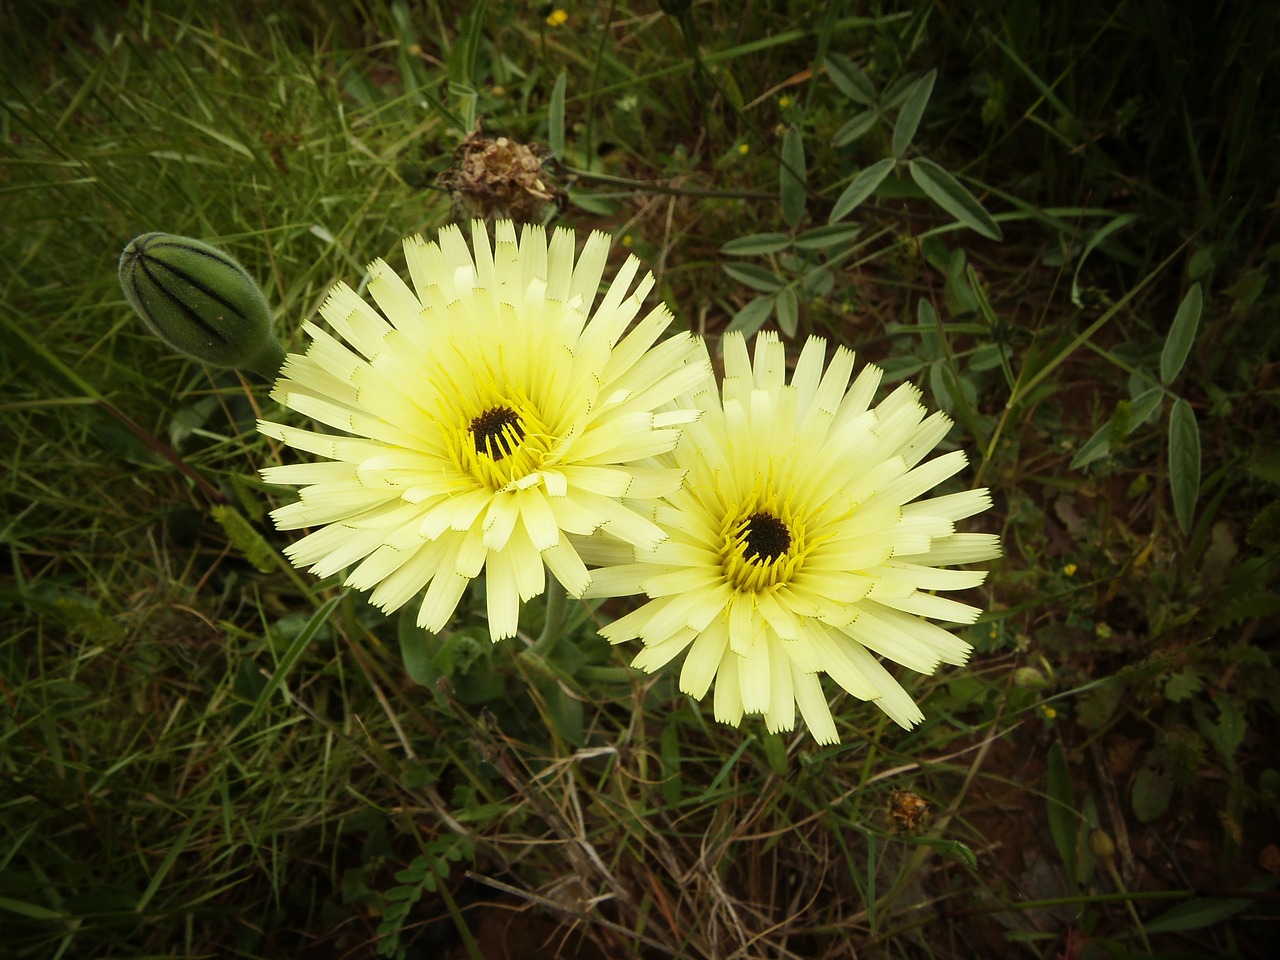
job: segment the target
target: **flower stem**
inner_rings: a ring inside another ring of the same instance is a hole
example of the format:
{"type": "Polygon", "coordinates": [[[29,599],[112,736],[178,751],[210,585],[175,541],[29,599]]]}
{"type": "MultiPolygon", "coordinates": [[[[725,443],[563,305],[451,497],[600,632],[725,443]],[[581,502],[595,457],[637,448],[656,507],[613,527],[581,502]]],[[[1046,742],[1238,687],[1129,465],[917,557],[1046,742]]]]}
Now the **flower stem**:
{"type": "Polygon", "coordinates": [[[523,653],[530,659],[546,660],[562,635],[568,608],[566,592],[559,582],[552,576],[547,592],[547,603],[543,629],[536,642],[523,653]]]}

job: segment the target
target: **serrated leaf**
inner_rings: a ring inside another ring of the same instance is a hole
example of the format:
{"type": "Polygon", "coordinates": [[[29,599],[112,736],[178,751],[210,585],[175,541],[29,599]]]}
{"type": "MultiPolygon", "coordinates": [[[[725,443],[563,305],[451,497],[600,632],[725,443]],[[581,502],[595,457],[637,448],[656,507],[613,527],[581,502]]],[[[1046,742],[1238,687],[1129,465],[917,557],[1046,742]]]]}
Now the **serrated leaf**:
{"type": "Polygon", "coordinates": [[[796,247],[803,250],[814,250],[827,249],[849,243],[863,231],[864,223],[839,223],[815,227],[800,234],[795,240],[796,247]]]}
{"type": "Polygon", "coordinates": [[[764,292],[773,293],[785,286],[785,282],[769,270],[754,264],[736,263],[725,263],[723,267],[724,272],[737,281],[750,288],[764,292]]]}
{"type": "Polygon", "coordinates": [[[749,338],[758,331],[773,313],[775,298],[771,296],[761,296],[753,299],[735,314],[727,328],[727,331],[741,331],[745,337],[749,338]]]}
{"type": "Polygon", "coordinates": [[[1180,528],[1185,532],[1190,532],[1198,495],[1201,475],[1201,452],[1197,420],[1188,402],[1180,398],[1174,402],[1170,416],[1168,445],[1169,477],[1175,515],[1180,528]]]}
{"type": "Polygon", "coordinates": [[[879,117],[876,110],[865,110],[856,114],[844,123],[833,137],[833,146],[842,147],[859,139],[875,127],[879,117]]]}
{"type": "Polygon", "coordinates": [[[922,191],[939,206],[962,223],[981,235],[994,240],[1002,240],[1002,232],[999,226],[975,197],[951,174],[934,162],[923,158],[917,158],[907,163],[911,178],[922,191]]]}
{"type": "Polygon", "coordinates": [[[1234,699],[1224,695],[1215,700],[1219,708],[1219,718],[1216,724],[1205,724],[1202,728],[1204,733],[1226,760],[1231,761],[1247,730],[1247,724],[1241,705],[1234,699]]]}
{"type": "Polygon", "coordinates": [[[768,233],[753,234],[733,239],[721,246],[720,252],[727,255],[740,256],[749,256],[769,254],[786,249],[791,244],[791,238],[785,234],[772,232],[768,233]]]}
{"type": "Polygon", "coordinates": [[[1204,687],[1198,671],[1188,667],[1169,677],[1164,686],[1164,695],[1170,702],[1180,702],[1186,700],[1204,687]]]}
{"type": "Polygon", "coordinates": [[[1179,306],[1162,351],[1160,364],[1161,382],[1167,385],[1175,379],[1182,369],[1195,339],[1203,307],[1203,297],[1200,284],[1197,282],[1192,284],[1179,306]]]}
{"type": "Polygon", "coordinates": [[[863,106],[871,106],[875,101],[875,87],[864,73],[853,64],[848,58],[838,54],[829,53],[824,57],[828,75],[838,90],[851,100],[863,106]]]}
{"type": "Polygon", "coordinates": [[[833,224],[842,219],[873,194],[893,169],[896,160],[891,157],[879,161],[857,174],[837,200],[831,212],[828,222],[833,224]]]}
{"type": "Polygon", "coordinates": [[[896,120],[892,138],[892,152],[895,157],[901,158],[911,144],[917,131],[932,92],[937,73],[936,69],[930,71],[914,83],[908,93],[903,106],[896,120]]]}
{"type": "Polygon", "coordinates": [[[1048,752],[1048,763],[1046,797],[1049,826],[1056,847],[1067,869],[1067,875],[1074,880],[1079,818],[1075,810],[1070,774],[1063,748],[1059,741],[1054,741],[1048,752]]]}
{"type": "Polygon", "coordinates": [[[780,291],[777,296],[776,311],[780,331],[788,338],[794,338],[798,328],[798,299],[793,288],[788,287],[780,291]]]}
{"type": "Polygon", "coordinates": [[[558,159],[563,159],[565,150],[565,97],[567,85],[567,71],[562,70],[558,75],[554,85],[548,105],[548,143],[553,156],[558,159]]]}
{"type": "Polygon", "coordinates": [[[806,172],[803,139],[797,127],[791,125],[784,136],[781,152],[780,177],[780,196],[783,219],[791,227],[797,226],[804,217],[806,201],[806,172]]]}
{"type": "Polygon", "coordinates": [[[230,541],[260,573],[269,573],[278,568],[277,554],[260,532],[233,507],[223,504],[213,505],[211,510],[213,517],[219,524],[230,541]]]}
{"type": "Polygon", "coordinates": [[[1144,766],[1135,776],[1130,798],[1133,811],[1138,820],[1143,823],[1151,823],[1160,817],[1167,809],[1173,793],[1173,779],[1166,774],[1144,766]]]}

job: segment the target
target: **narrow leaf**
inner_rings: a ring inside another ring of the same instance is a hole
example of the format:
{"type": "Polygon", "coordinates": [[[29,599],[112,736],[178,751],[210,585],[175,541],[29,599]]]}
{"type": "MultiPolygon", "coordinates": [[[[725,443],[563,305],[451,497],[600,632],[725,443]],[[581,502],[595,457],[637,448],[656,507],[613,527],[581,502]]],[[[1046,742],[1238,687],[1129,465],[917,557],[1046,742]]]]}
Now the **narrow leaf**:
{"type": "Polygon", "coordinates": [[[791,227],[797,226],[804,217],[806,198],[806,179],[805,156],[802,136],[796,126],[790,126],[785,134],[781,151],[780,184],[781,207],[784,220],[791,227]]]}
{"type": "Polygon", "coordinates": [[[1111,421],[1107,420],[1078,450],[1069,465],[1069,469],[1079,469],[1095,461],[1107,456],[1110,452],[1111,421]]]}
{"type": "Polygon", "coordinates": [[[1178,904],[1145,925],[1145,930],[1148,935],[1189,930],[1202,929],[1222,921],[1242,911],[1253,904],[1254,900],[1243,898],[1195,898],[1178,904]]]}
{"type": "Polygon", "coordinates": [[[845,217],[870,196],[891,172],[896,162],[894,158],[890,157],[877,162],[859,173],[837,199],[829,217],[829,223],[835,223],[845,217]]]}
{"type": "Polygon", "coordinates": [[[1137,214],[1127,213],[1116,217],[1097,230],[1086,243],[1076,263],[1076,268],[1073,275],[1071,298],[1074,305],[1080,308],[1083,304],[1081,300],[1078,281],[1081,270],[1085,262],[1092,252],[1110,236],[1138,219],[1137,214]]]}
{"type": "Polygon", "coordinates": [[[778,292],[776,310],[780,330],[787,338],[794,338],[798,328],[798,299],[795,292],[790,286],[778,292]]]}
{"type": "Polygon", "coordinates": [[[788,235],[780,233],[759,233],[736,238],[727,242],[720,248],[720,252],[727,255],[744,256],[762,255],[777,252],[785,249],[791,244],[791,239],[788,235]]]}
{"type": "Polygon", "coordinates": [[[726,331],[740,331],[748,338],[755,334],[768,319],[774,310],[775,298],[771,296],[760,296],[753,299],[734,315],[726,331]]]}
{"type": "Polygon", "coordinates": [[[784,281],[767,269],[753,264],[732,262],[723,264],[723,271],[735,280],[753,289],[770,293],[777,291],[785,285],[784,281]]]}
{"type": "Polygon", "coordinates": [[[1067,876],[1074,881],[1079,818],[1075,810],[1070,774],[1062,744],[1056,740],[1050,747],[1048,753],[1047,792],[1047,811],[1050,830],[1056,846],[1066,868],[1067,876]]]}
{"type": "Polygon", "coordinates": [[[842,147],[859,139],[867,133],[877,124],[879,114],[874,110],[866,110],[856,114],[843,124],[833,137],[833,144],[838,147],[842,147]]]}
{"type": "Polygon", "coordinates": [[[1195,338],[1202,312],[1203,298],[1201,285],[1197,282],[1192,284],[1179,306],[1163,348],[1160,362],[1161,380],[1166,385],[1172,382],[1182,370],[1195,338]]]}
{"type": "Polygon", "coordinates": [[[838,223],[811,228],[798,236],[795,241],[796,246],[803,250],[819,250],[844,245],[852,242],[864,229],[864,225],[859,223],[838,223]]]}
{"type": "Polygon", "coordinates": [[[565,99],[567,84],[567,71],[562,70],[559,74],[554,85],[548,106],[549,146],[554,157],[563,160],[565,148],[565,99]]]}
{"type": "Polygon", "coordinates": [[[1190,531],[1199,490],[1201,471],[1201,450],[1196,417],[1189,404],[1180,397],[1173,405],[1170,417],[1168,450],[1170,481],[1175,515],[1181,529],[1185,532],[1190,531]]]}
{"type": "Polygon", "coordinates": [[[999,226],[975,197],[948,172],[932,161],[922,158],[918,158],[908,163],[911,177],[924,193],[945,211],[979,234],[994,240],[1002,240],[1002,232],[999,226]]]}
{"type": "Polygon", "coordinates": [[[1131,420],[1127,433],[1131,433],[1138,427],[1149,420],[1163,405],[1164,391],[1159,387],[1152,387],[1132,399],[1131,420]]]}
{"type": "Polygon", "coordinates": [[[935,83],[937,72],[935,68],[913,84],[895,124],[892,140],[892,152],[895,157],[901,158],[914,139],[935,83]]]}
{"type": "Polygon", "coordinates": [[[863,106],[870,106],[874,103],[875,93],[874,86],[864,73],[855,66],[848,58],[838,54],[828,53],[825,58],[827,73],[838,90],[851,100],[863,106]]]}

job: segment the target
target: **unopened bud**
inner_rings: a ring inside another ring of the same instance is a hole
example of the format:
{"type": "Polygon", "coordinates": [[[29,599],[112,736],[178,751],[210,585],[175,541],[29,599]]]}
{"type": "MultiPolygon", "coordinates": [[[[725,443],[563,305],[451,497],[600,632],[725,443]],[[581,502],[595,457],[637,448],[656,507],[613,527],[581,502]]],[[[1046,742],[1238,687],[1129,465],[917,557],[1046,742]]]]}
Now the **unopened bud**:
{"type": "Polygon", "coordinates": [[[251,370],[269,380],[275,378],[284,360],[284,351],[271,330],[269,309],[261,289],[239,263],[227,254],[199,240],[158,232],[138,236],[125,247],[119,262],[119,279],[123,293],[152,332],[174,349],[209,365],[251,370]]]}
{"type": "Polygon", "coordinates": [[[1105,861],[1112,859],[1115,854],[1115,843],[1105,831],[1096,828],[1091,832],[1089,840],[1091,851],[1098,859],[1105,861]]]}

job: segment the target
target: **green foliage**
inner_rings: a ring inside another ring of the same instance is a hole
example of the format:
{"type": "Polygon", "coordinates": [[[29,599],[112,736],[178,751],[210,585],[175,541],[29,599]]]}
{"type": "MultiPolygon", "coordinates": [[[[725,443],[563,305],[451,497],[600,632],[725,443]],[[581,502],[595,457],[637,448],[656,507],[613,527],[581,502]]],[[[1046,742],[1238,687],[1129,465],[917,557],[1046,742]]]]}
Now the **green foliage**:
{"type": "Polygon", "coordinates": [[[263,16],[229,4],[5,5],[0,153],[7,228],[0,234],[5,572],[0,574],[1,924],[12,956],[477,955],[498,887],[533,921],[566,925],[609,955],[834,954],[851,942],[874,954],[945,943],[956,954],[988,954],[999,937],[1043,953],[1064,919],[1111,954],[1250,951],[1251,926],[1271,905],[1250,887],[1280,787],[1266,748],[1280,698],[1274,655],[1280,486],[1274,377],[1280,248],[1273,241],[1275,112],[1267,106],[1277,58],[1265,4],[1180,9],[1153,28],[1146,7],[919,3],[872,15],[836,4],[577,5],[559,27],[528,6],[495,0],[455,10],[394,2],[292,5],[263,16]],[[994,612],[962,632],[977,648],[969,667],[906,681],[928,720],[906,733],[850,697],[833,701],[844,743],[828,749],[754,725],[728,729],[678,690],[678,674],[639,675],[594,630],[621,607],[573,604],[557,619],[531,604],[515,642],[491,645],[478,584],[448,631],[433,636],[364,602],[287,565],[265,512],[288,496],[255,478],[278,454],[253,428],[271,408],[263,388],[176,356],[138,324],[116,282],[116,254],[130,238],[154,229],[215,240],[264,285],[273,327],[296,347],[334,280],[357,284],[376,255],[396,262],[400,237],[458,217],[444,175],[479,120],[484,134],[547,144],[546,180],[571,198],[552,218],[610,232],[643,259],[682,324],[708,337],[775,324],[789,339],[819,332],[917,385],[953,417],[972,466],[958,483],[991,486],[1008,556],[974,601],[994,612]],[[931,814],[911,827],[888,812],[894,789],[914,791],[931,814]]]}

